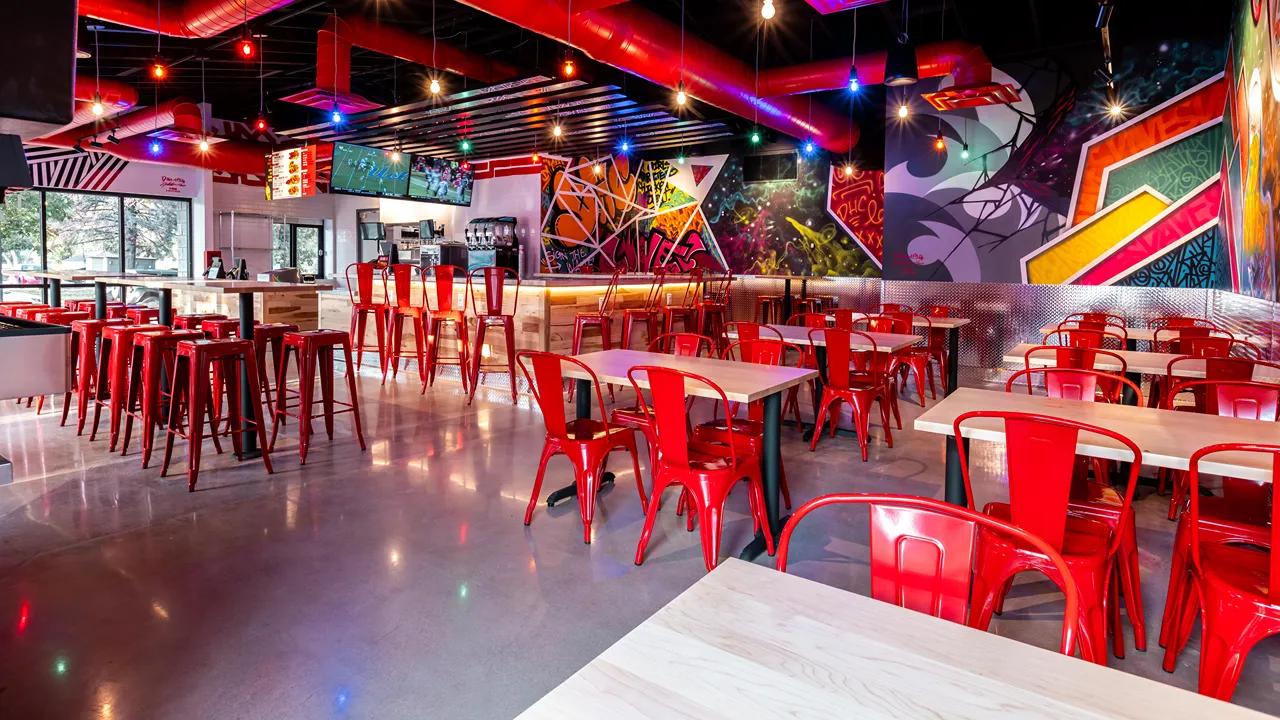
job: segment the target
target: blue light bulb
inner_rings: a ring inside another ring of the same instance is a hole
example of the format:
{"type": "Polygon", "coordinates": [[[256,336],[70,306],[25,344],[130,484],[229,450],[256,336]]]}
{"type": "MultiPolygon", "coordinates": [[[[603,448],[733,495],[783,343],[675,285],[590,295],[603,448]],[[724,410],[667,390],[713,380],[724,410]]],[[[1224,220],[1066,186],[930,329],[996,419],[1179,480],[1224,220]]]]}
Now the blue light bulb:
{"type": "Polygon", "coordinates": [[[149,149],[150,153],[154,155],[160,154],[162,147],[160,142],[153,140],[150,144],[149,149]]]}
{"type": "Polygon", "coordinates": [[[331,117],[331,121],[335,124],[343,122],[343,114],[338,110],[336,109],[332,111],[331,117]]]}
{"type": "Polygon", "coordinates": [[[806,142],[804,149],[805,154],[811,154],[814,150],[814,146],[812,142],[806,142]]]}
{"type": "Polygon", "coordinates": [[[629,151],[629,141],[623,140],[620,146],[621,152],[625,153],[629,151]]]}

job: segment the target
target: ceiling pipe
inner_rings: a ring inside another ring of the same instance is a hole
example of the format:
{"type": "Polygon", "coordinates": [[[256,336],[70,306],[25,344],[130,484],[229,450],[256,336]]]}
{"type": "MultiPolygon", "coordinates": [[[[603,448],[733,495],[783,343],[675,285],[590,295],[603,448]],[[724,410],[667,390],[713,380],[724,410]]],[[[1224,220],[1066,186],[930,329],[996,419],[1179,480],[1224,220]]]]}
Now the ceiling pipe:
{"type": "MultiPolygon", "coordinates": [[[[674,90],[683,79],[687,93],[696,99],[750,120],[758,117],[759,124],[795,137],[810,139],[831,152],[845,152],[857,143],[858,129],[846,117],[825,106],[814,105],[810,116],[810,103],[794,98],[762,99],[755,95],[755,74],[752,68],[693,34],[685,37],[682,75],[680,27],[630,3],[572,14],[572,45],[591,58],[674,90]]],[[[570,21],[564,3],[557,0],[460,0],[462,3],[555,40],[568,44],[567,26],[570,21]]],[[[848,66],[843,71],[847,85],[848,66]]]]}
{"type": "Polygon", "coordinates": [[[169,36],[187,38],[210,38],[245,23],[247,17],[251,21],[264,14],[290,4],[293,0],[163,0],[158,12],[157,3],[153,0],[80,0],[79,15],[169,36]]]}
{"type": "MultiPolygon", "coordinates": [[[[859,54],[855,61],[848,57],[764,70],[760,74],[760,96],[775,97],[820,91],[848,89],[851,67],[856,66],[860,85],[883,84],[887,55],[884,51],[859,54]]],[[[992,64],[981,47],[962,40],[954,40],[916,47],[916,56],[920,78],[954,75],[956,86],[985,85],[992,83],[992,64]]]]}
{"type": "Polygon", "coordinates": [[[106,120],[72,127],[51,135],[33,140],[35,144],[49,144],[59,146],[73,145],[81,139],[114,132],[117,139],[150,132],[159,128],[173,127],[189,132],[200,133],[201,115],[199,106],[187,99],[181,98],[164,102],[160,106],[138,110],[106,120]]]}

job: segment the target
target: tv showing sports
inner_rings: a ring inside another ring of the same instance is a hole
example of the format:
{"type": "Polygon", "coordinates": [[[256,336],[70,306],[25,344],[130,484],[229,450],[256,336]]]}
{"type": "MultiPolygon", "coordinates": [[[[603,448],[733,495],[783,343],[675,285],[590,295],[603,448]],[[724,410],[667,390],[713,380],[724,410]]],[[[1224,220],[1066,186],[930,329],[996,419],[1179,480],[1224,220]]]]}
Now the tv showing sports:
{"type": "Polygon", "coordinates": [[[390,152],[380,149],[334,142],[331,176],[331,191],[359,195],[404,198],[408,196],[409,182],[409,160],[407,154],[400,155],[398,161],[393,161],[390,152]]]}
{"type": "Polygon", "coordinates": [[[462,162],[422,155],[413,155],[409,185],[409,197],[413,199],[452,205],[471,206],[472,196],[474,181],[474,170],[469,162],[462,162]]]}

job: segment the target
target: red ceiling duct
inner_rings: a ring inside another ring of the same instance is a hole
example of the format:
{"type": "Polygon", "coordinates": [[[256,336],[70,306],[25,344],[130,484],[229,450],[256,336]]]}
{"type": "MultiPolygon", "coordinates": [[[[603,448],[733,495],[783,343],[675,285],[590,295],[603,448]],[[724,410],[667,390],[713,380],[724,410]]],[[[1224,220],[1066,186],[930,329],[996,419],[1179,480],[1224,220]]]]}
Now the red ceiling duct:
{"type": "MultiPolygon", "coordinates": [[[[1020,98],[1015,88],[992,81],[992,65],[981,47],[965,41],[955,40],[916,47],[918,78],[953,75],[954,85],[935,93],[928,93],[922,96],[940,110],[1015,102],[1020,98]]],[[[858,55],[855,62],[847,57],[761,71],[759,88],[762,98],[848,88],[851,66],[856,65],[860,85],[872,85],[884,83],[887,54],[883,51],[858,55]]]]}
{"type": "Polygon", "coordinates": [[[194,38],[207,38],[220,34],[245,22],[245,18],[252,20],[268,12],[290,4],[294,0],[162,0],[159,9],[155,0],[81,0],[78,7],[80,15],[175,37],[194,38]]]}
{"type": "Polygon", "coordinates": [[[44,144],[56,146],[70,146],[82,139],[114,132],[117,139],[150,132],[156,129],[171,126],[193,128],[198,132],[200,125],[200,111],[197,105],[186,99],[166,101],[157,107],[147,108],[105,119],[97,119],[88,123],[67,128],[55,134],[33,140],[33,144],[44,144]]]}
{"type": "MultiPolygon", "coordinates": [[[[845,152],[857,142],[857,127],[850,128],[849,119],[824,106],[814,105],[810,119],[810,103],[790,98],[761,99],[756,96],[754,71],[742,62],[696,36],[687,36],[684,41],[683,80],[690,96],[748,119],[759,117],[759,124],[796,137],[809,138],[830,151],[845,152]]],[[[572,18],[572,45],[595,60],[674,89],[681,80],[681,29],[631,2],[574,14],[572,18]]],[[[561,42],[568,42],[566,4],[557,0],[460,0],[467,5],[561,42]]],[[[847,84],[848,66],[843,72],[847,84]]]]}
{"type": "Polygon", "coordinates": [[[810,5],[821,14],[829,14],[842,11],[886,2],[888,0],[806,0],[810,5]]]}
{"type": "Polygon", "coordinates": [[[514,66],[440,42],[433,43],[430,38],[358,16],[334,17],[330,16],[318,33],[316,87],[282,99],[306,106],[327,109],[336,104],[344,112],[357,112],[381,106],[350,91],[350,49],[355,46],[466,77],[488,84],[514,78],[520,74],[520,70],[514,66]]]}

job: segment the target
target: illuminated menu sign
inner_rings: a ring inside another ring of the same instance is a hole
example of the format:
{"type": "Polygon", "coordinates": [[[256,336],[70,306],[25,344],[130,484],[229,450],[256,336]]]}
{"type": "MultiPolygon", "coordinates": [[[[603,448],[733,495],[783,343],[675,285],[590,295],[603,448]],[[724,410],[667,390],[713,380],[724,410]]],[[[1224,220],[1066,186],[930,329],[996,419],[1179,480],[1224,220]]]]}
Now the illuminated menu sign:
{"type": "Polygon", "coordinates": [[[315,196],[316,190],[316,146],[302,147],[274,152],[267,157],[267,171],[266,196],[268,200],[315,196]]]}

